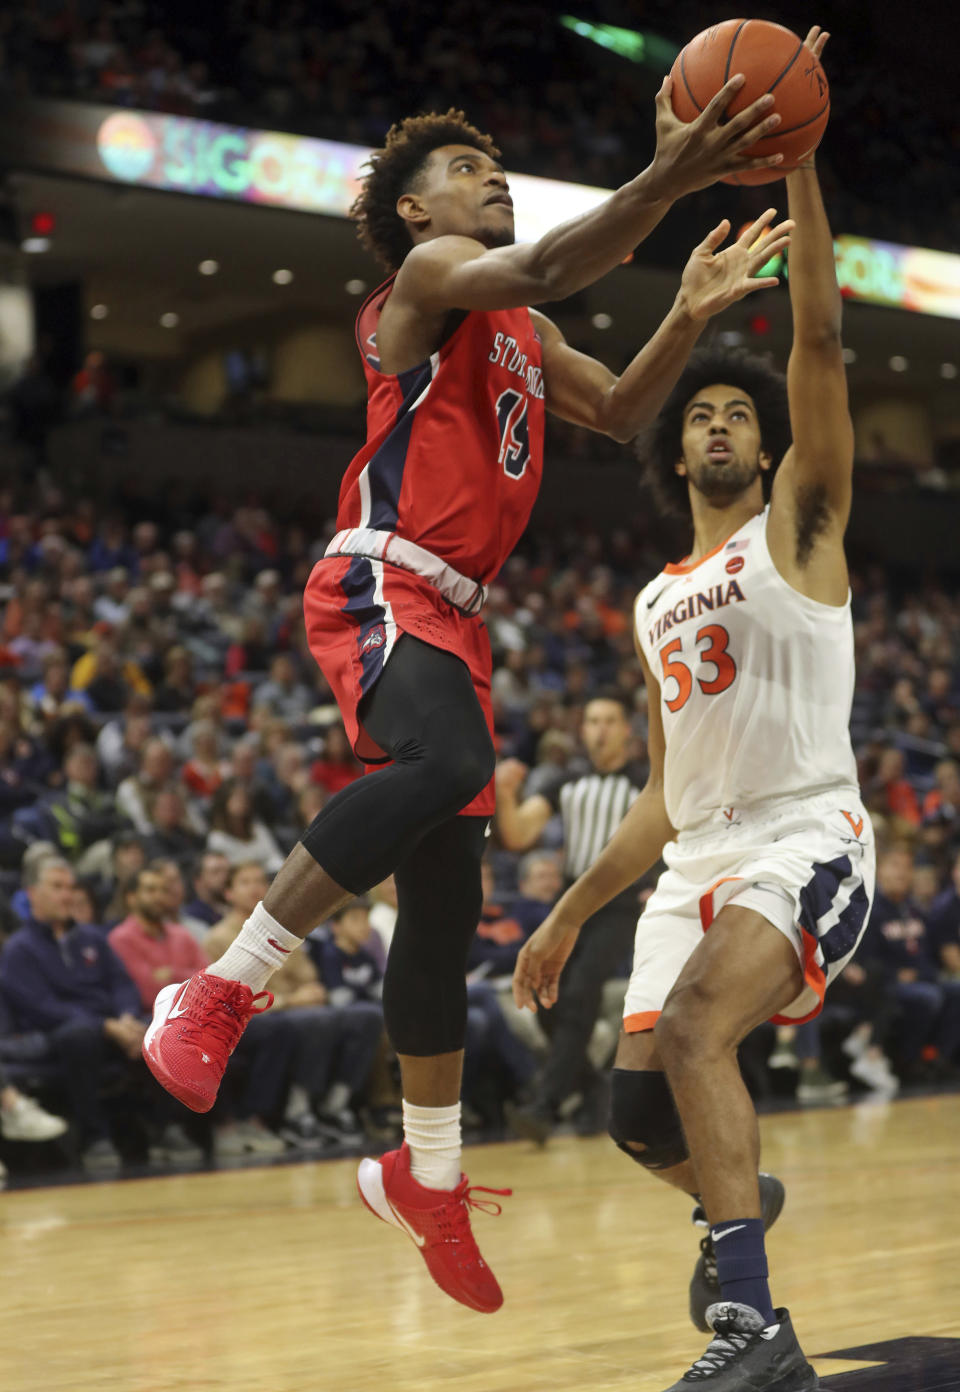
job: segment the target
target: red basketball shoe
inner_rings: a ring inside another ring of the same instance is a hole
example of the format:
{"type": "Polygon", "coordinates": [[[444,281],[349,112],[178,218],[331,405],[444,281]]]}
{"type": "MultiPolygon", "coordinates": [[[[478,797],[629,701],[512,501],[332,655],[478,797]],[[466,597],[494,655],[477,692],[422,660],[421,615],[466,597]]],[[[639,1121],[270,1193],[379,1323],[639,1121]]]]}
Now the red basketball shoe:
{"type": "Polygon", "coordinates": [[[274,996],[266,991],[254,995],[248,985],[200,972],[184,983],[172,984],[160,991],[155,1001],[153,1019],[144,1036],[142,1053],[152,1073],[170,1094],[196,1112],[207,1112],[213,1105],[228,1061],[251,1017],[269,1008],[274,996]]]}
{"type": "Polygon", "coordinates": [[[436,1284],[455,1300],[479,1312],[494,1312],[504,1303],[501,1289],[478,1249],[470,1224],[469,1207],[499,1215],[501,1205],[471,1197],[478,1192],[508,1197],[513,1191],[489,1189],[477,1186],[471,1189],[466,1175],[450,1192],[423,1187],[410,1173],[410,1153],[405,1141],[399,1150],[385,1154],[379,1159],[364,1158],[358,1170],[358,1192],[367,1208],[384,1221],[405,1232],[418,1247],[436,1284]]]}

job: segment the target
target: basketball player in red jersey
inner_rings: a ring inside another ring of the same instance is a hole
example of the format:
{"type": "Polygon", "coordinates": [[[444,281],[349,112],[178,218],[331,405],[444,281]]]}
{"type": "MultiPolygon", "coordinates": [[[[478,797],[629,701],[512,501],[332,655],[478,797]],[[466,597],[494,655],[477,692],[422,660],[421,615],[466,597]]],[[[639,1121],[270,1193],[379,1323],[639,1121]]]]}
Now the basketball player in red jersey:
{"type": "Polygon", "coordinates": [[[367,443],[349,466],[341,488],[337,533],[307,584],[304,611],[310,647],[337,697],[351,742],[362,761],[386,766],[334,795],[305,834],[231,947],[208,971],[161,991],[143,1049],[150,1068],[169,1091],[197,1111],[211,1107],[227,1060],[251,1014],[268,1007],[267,980],[290,952],[339,905],[395,872],[399,912],[384,983],[383,1014],[402,1068],[405,1142],[399,1150],[360,1165],[360,1194],[373,1213],[412,1237],[440,1288],[478,1312],[498,1309],[503,1295],[472,1238],[468,1207],[478,1205],[460,1168],[459,1090],[466,1017],[465,960],[481,907],[480,864],[487,824],[494,809],[490,647],[480,615],[487,583],[497,574],[527,524],[540,482],[545,409],[626,442],[652,419],[675,382],[707,318],[768,280],[752,279],[766,259],[788,241],[789,223],[772,227],[772,209],[726,251],[718,250],[730,228],[724,222],[692,253],[674,309],[621,378],[567,346],[557,328],[527,306],[568,296],[618,266],[679,198],[738,168],[768,167],[775,159],[751,159],[743,152],[777,125],[765,97],[724,125],[722,113],[741,83],[735,76],[696,121],[686,126],[671,113],[668,80],[657,99],[657,150],[651,166],[598,207],[528,246],[515,246],[512,200],[497,149],[458,112],[412,118],[393,128],[372,162],[354,213],[362,239],[392,271],[360,311],[356,332],[369,390],[367,443]]]}

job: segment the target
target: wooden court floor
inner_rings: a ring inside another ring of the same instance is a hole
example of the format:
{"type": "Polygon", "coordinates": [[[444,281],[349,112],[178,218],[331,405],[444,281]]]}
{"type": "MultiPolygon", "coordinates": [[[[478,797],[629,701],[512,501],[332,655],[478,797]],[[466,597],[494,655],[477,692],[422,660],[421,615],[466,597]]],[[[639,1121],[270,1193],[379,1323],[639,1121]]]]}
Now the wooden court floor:
{"type": "MultiPolygon", "coordinates": [[[[367,1215],[356,1197],[352,1160],[16,1192],[1,1195],[0,1387],[5,1392],[300,1392],[306,1390],[425,1392],[663,1392],[707,1343],[686,1320],[686,1288],[698,1245],[686,1200],[645,1175],[603,1139],[568,1138],[539,1153],[521,1142],[468,1151],[467,1166],[473,1182],[516,1190],[500,1218],[474,1217],[482,1248],[505,1289],[506,1305],[492,1317],[463,1310],[435,1289],[409,1240],[367,1215]]],[[[767,1117],[763,1120],[764,1164],[787,1183],[787,1205],[769,1243],[775,1302],[787,1303],[808,1356],[859,1349],[856,1355],[814,1361],[830,1392],[946,1392],[960,1385],[960,1095],[767,1117]]]]}

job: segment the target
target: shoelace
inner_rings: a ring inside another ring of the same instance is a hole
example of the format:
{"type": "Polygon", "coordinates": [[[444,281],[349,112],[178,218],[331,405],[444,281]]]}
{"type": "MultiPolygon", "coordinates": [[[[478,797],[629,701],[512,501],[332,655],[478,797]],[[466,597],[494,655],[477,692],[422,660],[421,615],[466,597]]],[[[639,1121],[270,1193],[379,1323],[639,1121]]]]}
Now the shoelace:
{"type": "Polygon", "coordinates": [[[250,1009],[237,1011],[228,994],[206,995],[195,1011],[184,1017],[181,1038],[199,1047],[215,1045],[220,1056],[217,1062],[224,1062],[231,1054],[250,1015],[263,1013],[272,1005],[274,997],[269,991],[262,991],[252,997],[250,1009]],[[266,1002],[258,1007],[256,1003],[262,1000],[266,1002]]]}
{"type": "Polygon", "coordinates": [[[730,1363],[732,1359],[751,1345],[758,1336],[754,1334],[745,1334],[732,1329],[721,1335],[716,1335],[701,1358],[696,1361],[684,1377],[684,1381],[693,1381],[704,1380],[715,1375],[730,1363]]]}
{"type": "Polygon", "coordinates": [[[470,1186],[468,1179],[464,1178],[452,1192],[451,1200],[439,1229],[445,1241],[460,1241],[464,1228],[469,1226],[469,1208],[474,1208],[494,1216],[499,1216],[502,1212],[502,1205],[492,1200],[474,1199],[474,1193],[483,1193],[505,1197],[512,1196],[512,1189],[495,1189],[482,1186],[470,1186]]]}
{"type": "Polygon", "coordinates": [[[707,1281],[717,1283],[717,1266],[715,1250],[710,1233],[701,1239],[700,1246],[704,1261],[704,1275],[707,1281]]]}

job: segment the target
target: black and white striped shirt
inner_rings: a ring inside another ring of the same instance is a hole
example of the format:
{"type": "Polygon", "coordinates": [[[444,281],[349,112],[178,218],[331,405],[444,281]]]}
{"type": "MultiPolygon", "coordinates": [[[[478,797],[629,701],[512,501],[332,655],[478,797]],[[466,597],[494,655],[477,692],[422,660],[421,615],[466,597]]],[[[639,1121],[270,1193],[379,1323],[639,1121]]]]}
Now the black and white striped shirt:
{"type": "Polygon", "coordinates": [[[594,862],[615,831],[646,782],[647,772],[645,765],[633,760],[616,771],[605,773],[592,770],[582,774],[569,774],[543,793],[561,815],[564,832],[564,872],[568,882],[572,882],[594,862]]]}

